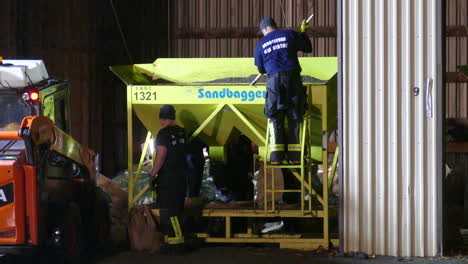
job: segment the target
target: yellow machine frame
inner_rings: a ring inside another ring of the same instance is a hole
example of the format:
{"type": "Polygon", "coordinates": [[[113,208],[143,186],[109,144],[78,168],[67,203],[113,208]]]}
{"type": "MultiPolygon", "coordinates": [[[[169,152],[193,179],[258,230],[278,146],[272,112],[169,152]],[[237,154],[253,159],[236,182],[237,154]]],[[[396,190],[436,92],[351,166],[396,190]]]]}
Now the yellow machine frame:
{"type": "MultiPolygon", "coordinates": [[[[232,103],[220,103],[208,117],[196,130],[192,136],[196,136],[207,126],[226,105],[234,112],[257,137],[261,138],[265,145],[263,149],[264,175],[264,186],[267,186],[267,170],[271,169],[271,188],[266,187],[264,192],[265,198],[263,208],[247,209],[203,209],[201,215],[205,217],[225,217],[225,237],[213,237],[206,233],[197,234],[199,238],[203,238],[205,242],[220,243],[279,243],[281,248],[289,248],[306,250],[315,249],[320,246],[328,248],[330,244],[337,245],[339,240],[330,238],[329,231],[329,218],[331,213],[328,202],[329,190],[331,186],[328,179],[328,160],[327,87],[323,85],[318,86],[312,85],[307,87],[309,101],[309,105],[321,105],[322,135],[322,165],[323,169],[322,186],[323,193],[319,194],[311,186],[312,176],[311,165],[319,165],[306,154],[311,152],[307,138],[310,134],[311,125],[310,118],[310,110],[306,113],[301,129],[301,154],[303,162],[299,165],[270,165],[265,157],[269,157],[268,148],[269,129],[264,137],[232,103]],[[318,238],[305,238],[298,234],[289,235],[283,234],[253,234],[251,228],[247,228],[247,233],[233,234],[231,230],[231,221],[232,217],[283,217],[306,218],[323,218],[323,236],[318,238]],[[275,199],[271,199],[271,203],[268,202],[267,195],[273,196],[280,192],[301,192],[301,210],[281,210],[275,207],[275,199]],[[301,184],[300,190],[276,190],[274,182],[274,168],[289,168],[301,184]],[[318,200],[322,208],[312,208],[312,197],[318,200]],[[304,198],[306,191],[311,196],[306,204],[304,198]]],[[[133,116],[132,89],[128,89],[127,95],[128,149],[129,207],[133,206],[136,201],[150,188],[147,184],[138,194],[135,194],[135,185],[140,175],[145,154],[152,136],[150,131],[147,135],[135,177],[132,172],[133,168],[133,116]]],[[[336,167],[336,154],[332,170],[333,174],[336,167]]],[[[160,210],[154,209],[153,214],[158,215],[160,210]]]]}

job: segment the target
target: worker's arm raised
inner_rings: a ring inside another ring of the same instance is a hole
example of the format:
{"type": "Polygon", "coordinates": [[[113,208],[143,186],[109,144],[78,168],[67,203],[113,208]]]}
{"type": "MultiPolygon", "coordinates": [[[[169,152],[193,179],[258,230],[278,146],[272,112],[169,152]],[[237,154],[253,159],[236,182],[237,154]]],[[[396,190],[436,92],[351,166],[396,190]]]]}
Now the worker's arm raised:
{"type": "Polygon", "coordinates": [[[297,33],[298,49],[300,51],[304,51],[302,52],[308,53],[312,52],[312,44],[307,34],[305,33],[297,33]]]}
{"type": "Polygon", "coordinates": [[[303,33],[305,33],[309,27],[308,24],[308,22],[304,19],[301,24],[300,28],[300,32],[303,33]]]}
{"type": "Polygon", "coordinates": [[[299,51],[304,51],[302,52],[308,53],[312,52],[312,44],[306,32],[308,31],[309,26],[308,24],[314,15],[313,14],[306,20],[305,18],[302,22],[299,31],[297,39],[299,43],[298,48],[299,51]]]}

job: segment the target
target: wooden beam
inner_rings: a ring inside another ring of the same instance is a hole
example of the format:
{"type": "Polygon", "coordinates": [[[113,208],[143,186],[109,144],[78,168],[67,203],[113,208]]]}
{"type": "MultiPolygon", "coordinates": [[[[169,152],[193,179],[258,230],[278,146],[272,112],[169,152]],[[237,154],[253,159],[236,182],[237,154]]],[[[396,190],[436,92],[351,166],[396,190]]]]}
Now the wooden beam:
{"type": "MultiPolygon", "coordinates": [[[[244,28],[235,28],[231,27],[229,28],[179,28],[175,35],[176,39],[228,39],[251,38],[261,38],[258,28],[242,27],[244,28]]],[[[307,34],[311,37],[322,38],[336,38],[337,34],[337,29],[333,26],[319,26],[315,27],[308,28],[307,34]]],[[[460,26],[446,26],[446,37],[468,37],[468,26],[460,26]]],[[[297,28],[288,28],[293,30],[297,30],[297,28]]]]}
{"type": "MultiPolygon", "coordinates": [[[[228,39],[251,38],[261,38],[262,35],[259,32],[258,28],[179,28],[176,33],[176,39],[228,39]]],[[[308,29],[307,33],[310,37],[331,38],[336,38],[336,27],[323,27],[314,27],[308,29]]],[[[289,28],[293,30],[297,30],[297,28],[289,28]]]]}
{"type": "Polygon", "coordinates": [[[446,26],[446,37],[468,37],[468,26],[458,25],[456,26],[446,26]]]}
{"type": "Polygon", "coordinates": [[[468,83],[468,78],[464,73],[460,72],[446,72],[446,83],[468,83]]]}
{"type": "Polygon", "coordinates": [[[446,118],[445,120],[447,125],[460,126],[462,126],[468,128],[468,118],[446,118]]]}
{"type": "Polygon", "coordinates": [[[455,153],[468,153],[468,142],[451,142],[446,144],[446,152],[455,153]]]}
{"type": "MultiPolygon", "coordinates": [[[[261,34],[258,32],[258,28],[180,28],[176,33],[176,39],[218,39],[225,38],[229,39],[242,38],[260,38],[261,34]]],[[[317,26],[319,27],[313,27],[308,30],[307,34],[312,37],[333,38],[337,35],[336,31],[336,27],[317,26]]],[[[446,37],[468,37],[468,26],[446,26],[446,37]]],[[[293,30],[297,30],[297,28],[289,28],[293,30]]]]}

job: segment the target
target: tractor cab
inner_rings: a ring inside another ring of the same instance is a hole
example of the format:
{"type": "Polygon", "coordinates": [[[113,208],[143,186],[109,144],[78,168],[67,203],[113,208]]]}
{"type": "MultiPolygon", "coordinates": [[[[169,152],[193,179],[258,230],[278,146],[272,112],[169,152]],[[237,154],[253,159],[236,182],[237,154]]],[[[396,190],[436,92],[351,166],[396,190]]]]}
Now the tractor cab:
{"type": "Polygon", "coordinates": [[[42,60],[2,60],[0,64],[0,131],[18,131],[21,121],[24,117],[32,115],[39,116],[45,116],[54,121],[55,125],[67,133],[71,133],[70,118],[70,83],[67,81],[50,78],[42,60]]]}
{"type": "Polygon", "coordinates": [[[24,252],[50,248],[66,252],[68,257],[77,261],[85,248],[80,245],[90,245],[86,250],[91,250],[106,238],[109,216],[109,208],[107,196],[96,184],[96,170],[97,156],[95,152],[82,145],[70,136],[70,82],[50,78],[42,60],[0,60],[0,254],[20,254],[24,252]]]}

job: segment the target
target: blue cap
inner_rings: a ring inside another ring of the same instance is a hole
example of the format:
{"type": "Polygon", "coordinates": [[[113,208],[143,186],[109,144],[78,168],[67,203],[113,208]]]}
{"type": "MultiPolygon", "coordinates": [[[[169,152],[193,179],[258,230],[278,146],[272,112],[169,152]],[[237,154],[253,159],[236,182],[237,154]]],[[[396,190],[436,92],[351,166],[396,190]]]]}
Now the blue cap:
{"type": "Polygon", "coordinates": [[[175,120],[175,116],[176,112],[175,108],[171,105],[165,105],[160,108],[159,117],[161,119],[168,119],[175,120]]]}
{"type": "Polygon", "coordinates": [[[265,28],[269,26],[274,27],[272,28],[277,28],[276,22],[271,18],[269,17],[265,18],[263,18],[260,23],[260,31],[265,28]]]}

